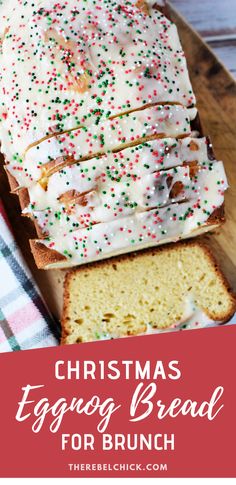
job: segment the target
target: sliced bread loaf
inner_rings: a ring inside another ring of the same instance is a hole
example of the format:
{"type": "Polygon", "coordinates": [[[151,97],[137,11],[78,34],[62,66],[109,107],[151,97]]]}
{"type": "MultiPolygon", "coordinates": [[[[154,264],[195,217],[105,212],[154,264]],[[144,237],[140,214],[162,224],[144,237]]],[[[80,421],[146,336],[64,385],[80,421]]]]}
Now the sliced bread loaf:
{"type": "Polygon", "coordinates": [[[161,249],[148,250],[135,254],[111,259],[107,261],[81,267],[68,273],[65,282],[64,306],[62,322],[62,344],[68,344],[151,333],[155,333],[164,330],[189,324],[192,328],[206,325],[213,322],[222,323],[228,321],[235,311],[236,307],[235,300],[224,277],[207,247],[198,242],[172,244],[161,249]]]}

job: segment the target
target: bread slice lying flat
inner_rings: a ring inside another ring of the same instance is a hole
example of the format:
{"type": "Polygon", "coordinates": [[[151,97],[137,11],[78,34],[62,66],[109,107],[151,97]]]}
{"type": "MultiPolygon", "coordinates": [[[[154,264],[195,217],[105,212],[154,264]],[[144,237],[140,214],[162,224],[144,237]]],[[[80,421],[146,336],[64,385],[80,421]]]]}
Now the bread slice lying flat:
{"type": "Polygon", "coordinates": [[[205,325],[212,322],[225,322],[229,320],[235,311],[236,306],[235,299],[230,290],[228,284],[207,247],[198,242],[189,242],[170,245],[160,249],[152,249],[126,256],[114,258],[107,261],[81,267],[67,274],[65,282],[64,305],[62,324],[62,344],[69,344],[152,333],[172,327],[178,327],[192,321],[192,327],[205,325]]]}

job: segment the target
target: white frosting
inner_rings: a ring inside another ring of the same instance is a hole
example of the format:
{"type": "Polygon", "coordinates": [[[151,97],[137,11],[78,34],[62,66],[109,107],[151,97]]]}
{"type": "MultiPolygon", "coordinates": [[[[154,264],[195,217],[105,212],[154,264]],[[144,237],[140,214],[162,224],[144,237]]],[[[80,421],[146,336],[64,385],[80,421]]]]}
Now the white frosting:
{"type": "Polygon", "coordinates": [[[40,7],[42,0],[0,0],[0,16],[1,20],[0,25],[0,37],[2,41],[6,33],[6,30],[10,25],[28,22],[32,16],[34,11],[40,7]],[[24,16],[22,19],[22,15],[24,16]]]}
{"type": "Polygon", "coordinates": [[[28,190],[30,200],[30,204],[26,211],[52,209],[58,207],[58,200],[64,193],[74,190],[81,194],[93,190],[99,180],[113,180],[114,183],[122,181],[123,177],[128,177],[132,180],[139,180],[148,174],[193,162],[199,165],[204,165],[208,160],[207,143],[205,138],[194,139],[188,137],[175,140],[171,138],[153,140],[121,151],[116,153],[107,153],[103,156],[99,158],[95,158],[65,167],[61,170],[53,174],[49,177],[46,190],[40,183],[33,184],[28,190]]]}
{"type": "MultiPolygon", "coordinates": [[[[149,248],[170,243],[176,242],[201,235],[209,231],[213,231],[218,228],[220,224],[219,221],[214,222],[209,225],[204,223],[198,225],[198,228],[189,233],[185,234],[181,234],[173,238],[173,237],[161,239],[157,241],[150,239],[148,242],[142,243],[135,247],[131,246],[124,248],[123,247],[110,252],[109,255],[104,254],[100,253],[96,258],[89,261],[87,259],[86,263],[94,261],[101,260],[115,256],[119,256],[124,254],[149,248]]],[[[74,263],[73,257],[69,256],[67,260],[59,261],[49,261],[44,263],[41,259],[40,268],[47,269],[60,269],[71,268],[78,265],[74,263]]],[[[36,240],[36,242],[43,243],[45,246],[45,240],[36,240]]],[[[64,256],[68,256],[68,252],[64,252],[64,256]]],[[[85,264],[81,262],[80,264],[85,264]]],[[[52,244],[53,247],[53,241],[52,244]]]]}
{"type": "Polygon", "coordinates": [[[71,266],[186,237],[206,229],[209,216],[222,205],[227,182],[221,162],[209,165],[205,141],[194,140],[195,148],[191,150],[189,138],[180,142],[175,139],[191,135],[190,121],[196,117],[195,101],[176,27],[152,6],[157,2],[128,0],[56,0],[14,0],[9,2],[0,7],[0,60],[2,68],[0,83],[1,100],[0,115],[0,140],[9,173],[16,179],[19,188],[29,188],[30,204],[26,211],[36,218],[39,225],[51,238],[40,242],[66,256],[68,261],[54,265],[71,266]],[[137,145],[147,137],[154,136],[167,139],[153,141],[142,147],[137,171],[130,163],[135,162],[137,153],[131,148],[124,150],[128,145],[137,145]],[[184,167],[186,161],[206,166],[195,178],[190,177],[189,167],[184,167]],[[154,154],[153,148],[159,152],[164,143],[170,149],[161,156],[154,154]],[[181,191],[173,195],[172,189],[176,183],[181,184],[181,191]],[[115,173],[114,157],[118,158],[119,174],[115,173]],[[169,173],[160,170],[155,165],[161,161],[163,170],[170,169],[169,173]],[[69,196],[76,198],[72,204],[64,199],[69,196]],[[171,149],[174,142],[177,146],[176,152],[171,149]],[[109,153],[122,149],[119,154],[109,153]],[[105,157],[93,159],[98,154],[105,157]],[[126,161],[121,165],[122,155],[126,161]]]}
{"type": "MultiPolygon", "coordinates": [[[[44,233],[52,237],[59,237],[83,227],[88,227],[92,224],[110,221],[155,208],[161,207],[185,200],[203,201],[207,196],[207,201],[203,203],[203,210],[206,206],[208,217],[214,211],[213,207],[218,207],[222,202],[222,197],[227,187],[227,183],[222,162],[215,162],[199,169],[191,179],[189,167],[179,167],[165,171],[155,172],[139,178],[130,179],[130,174],[124,175],[119,182],[101,178],[96,183],[92,190],[86,194],[76,198],[76,196],[66,203],[62,203],[54,200],[54,206],[50,205],[50,209],[42,211],[30,210],[31,213],[44,233]]],[[[29,212],[29,207],[25,212],[29,212]]]]}
{"type": "MultiPolygon", "coordinates": [[[[96,224],[88,228],[79,230],[47,240],[38,241],[48,248],[55,250],[62,254],[68,259],[68,263],[62,262],[63,266],[69,266],[81,264],[123,253],[166,242],[180,239],[184,237],[189,237],[193,231],[197,231],[206,224],[209,217],[216,207],[220,207],[223,203],[224,199],[224,189],[226,185],[225,177],[221,188],[221,181],[209,193],[209,187],[206,187],[207,198],[198,199],[180,204],[172,204],[169,206],[140,213],[136,212],[131,216],[125,217],[107,222],[96,224]]],[[[224,170],[222,164],[219,164],[220,170],[224,170]]]]}
{"type": "Polygon", "coordinates": [[[92,224],[99,222],[106,222],[118,218],[130,215],[136,212],[141,212],[150,208],[161,207],[174,202],[186,199],[191,192],[191,188],[184,189],[189,183],[189,168],[180,167],[178,169],[153,173],[145,176],[139,180],[130,180],[129,176],[123,178],[123,183],[104,182],[102,180],[94,189],[87,194],[80,197],[76,203],[72,201],[66,205],[58,202],[55,208],[42,211],[31,211],[37,222],[44,232],[51,236],[58,236],[61,232],[62,235],[79,227],[87,227],[92,224]],[[179,194],[175,197],[170,198],[170,194],[176,182],[180,183],[184,186],[179,194]]]}
{"type": "Polygon", "coordinates": [[[28,187],[43,176],[43,169],[46,164],[54,160],[58,167],[61,162],[66,166],[68,162],[67,158],[71,157],[75,160],[79,160],[83,158],[116,149],[120,149],[124,147],[128,144],[136,142],[147,136],[153,135],[162,136],[167,134],[171,137],[176,137],[190,134],[190,122],[187,109],[179,105],[169,105],[163,106],[159,105],[147,109],[124,115],[120,117],[86,127],[82,127],[74,131],[48,139],[28,150],[23,160],[19,160],[7,165],[8,170],[16,179],[19,185],[28,187]],[[63,156],[67,160],[62,160],[63,156]]]}
{"type": "Polygon", "coordinates": [[[214,321],[201,309],[197,306],[192,295],[190,294],[185,300],[185,307],[183,315],[181,321],[176,323],[172,325],[171,329],[193,329],[200,328],[211,325],[215,323],[221,323],[218,321],[214,321]]]}
{"type": "Polygon", "coordinates": [[[8,7],[5,15],[3,6],[0,10],[0,21],[4,26],[2,37],[1,64],[3,66],[0,84],[2,108],[0,134],[3,152],[9,161],[21,157],[28,146],[51,133],[72,129],[78,126],[91,124],[92,119],[105,118],[130,110],[134,110],[147,104],[159,102],[178,102],[189,108],[195,103],[184,56],[175,26],[161,14],[150,7],[148,15],[137,7],[134,1],[121,0],[119,4],[105,0],[69,1],[59,0],[53,4],[50,0],[44,0],[36,2],[14,0],[12,8],[8,7]]]}

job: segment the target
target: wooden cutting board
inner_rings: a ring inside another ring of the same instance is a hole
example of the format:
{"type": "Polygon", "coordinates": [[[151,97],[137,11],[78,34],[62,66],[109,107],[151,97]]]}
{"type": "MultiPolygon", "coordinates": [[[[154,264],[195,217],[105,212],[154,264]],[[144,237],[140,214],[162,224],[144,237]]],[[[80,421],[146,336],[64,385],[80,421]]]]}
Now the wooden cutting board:
{"type": "MultiPolygon", "coordinates": [[[[230,187],[226,195],[226,213],[227,221],[223,227],[214,234],[209,234],[203,238],[208,242],[234,290],[236,291],[236,182],[236,134],[236,85],[233,78],[198,35],[170,5],[171,18],[176,22],[188,62],[190,74],[197,100],[204,133],[210,135],[212,139],[216,158],[224,161],[230,187]]],[[[38,270],[35,265],[29,247],[28,239],[35,236],[32,224],[27,218],[20,217],[20,210],[17,197],[9,194],[9,188],[6,176],[1,165],[0,176],[0,193],[18,243],[27,262],[51,311],[56,318],[60,318],[63,298],[63,283],[66,271],[60,270],[38,270]]]]}

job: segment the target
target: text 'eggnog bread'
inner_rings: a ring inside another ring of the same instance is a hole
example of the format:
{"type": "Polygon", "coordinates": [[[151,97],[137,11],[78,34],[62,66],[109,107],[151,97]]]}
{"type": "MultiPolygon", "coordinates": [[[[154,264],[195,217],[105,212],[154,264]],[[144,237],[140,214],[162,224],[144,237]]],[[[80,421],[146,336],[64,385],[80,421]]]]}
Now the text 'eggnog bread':
{"type": "Polygon", "coordinates": [[[65,281],[64,306],[62,321],[62,344],[68,344],[152,333],[173,327],[177,327],[191,321],[194,328],[210,322],[223,322],[228,321],[235,311],[236,303],[225,279],[207,247],[197,242],[172,244],[161,249],[150,250],[128,256],[110,259],[109,261],[96,263],[91,267],[87,265],[69,272],[65,281]]]}

